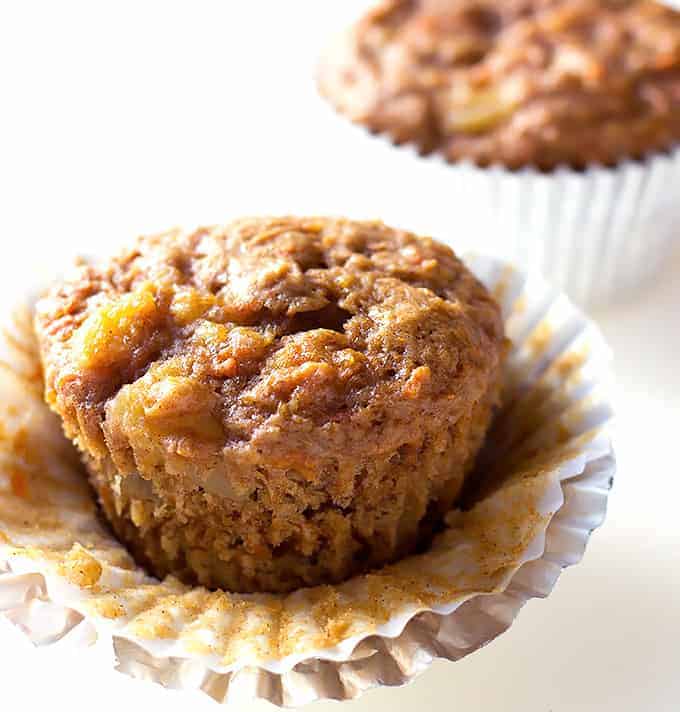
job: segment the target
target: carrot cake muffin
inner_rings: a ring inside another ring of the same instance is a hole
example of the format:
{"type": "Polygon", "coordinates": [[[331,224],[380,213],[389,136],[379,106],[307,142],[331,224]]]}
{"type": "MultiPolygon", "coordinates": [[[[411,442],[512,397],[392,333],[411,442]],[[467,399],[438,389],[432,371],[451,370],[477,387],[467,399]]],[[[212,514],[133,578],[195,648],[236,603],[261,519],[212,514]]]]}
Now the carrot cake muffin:
{"type": "Polygon", "coordinates": [[[373,9],[326,55],[319,72],[319,89],[343,114],[373,131],[387,133],[397,143],[411,142],[423,152],[439,151],[449,160],[470,159],[482,167],[496,162],[512,169],[531,165],[548,171],[562,163],[579,169],[590,163],[612,165],[626,158],[638,158],[648,153],[668,150],[680,140],[680,12],[648,0],[386,0],[373,9]]]}
{"type": "Polygon", "coordinates": [[[288,591],[301,586],[338,581],[413,551],[457,498],[486,432],[497,398],[505,343],[499,306],[450,249],[436,242],[374,222],[290,217],[240,220],[226,226],[147,236],[104,266],[83,266],[37,303],[36,325],[44,368],[47,400],[82,453],[103,510],[118,536],[158,577],[173,573],[186,581],[236,591],[288,591]]]}

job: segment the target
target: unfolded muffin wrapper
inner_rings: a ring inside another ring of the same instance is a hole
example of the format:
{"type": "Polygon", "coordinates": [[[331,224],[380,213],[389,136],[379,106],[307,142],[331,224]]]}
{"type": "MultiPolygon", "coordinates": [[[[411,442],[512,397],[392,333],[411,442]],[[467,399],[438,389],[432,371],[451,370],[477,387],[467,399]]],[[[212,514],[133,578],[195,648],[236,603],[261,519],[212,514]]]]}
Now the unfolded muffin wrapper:
{"type": "Polygon", "coordinates": [[[449,512],[445,527],[427,551],[339,585],[303,589],[288,595],[244,595],[189,587],[171,578],[160,583],[143,572],[101,522],[76,454],[41,399],[41,380],[28,311],[16,314],[3,334],[0,417],[0,610],[38,645],[112,643],[120,671],[174,688],[197,688],[222,702],[261,698],[282,706],[296,706],[318,699],[349,699],[374,686],[405,684],[438,658],[456,660],[476,650],[507,629],[527,599],[547,596],[563,568],[581,560],[590,532],[602,523],[615,467],[608,429],[611,413],[606,397],[610,354],[596,327],[539,276],[525,277],[500,260],[471,256],[466,262],[502,303],[511,344],[502,406],[479,462],[478,488],[468,509],[449,512]]]}

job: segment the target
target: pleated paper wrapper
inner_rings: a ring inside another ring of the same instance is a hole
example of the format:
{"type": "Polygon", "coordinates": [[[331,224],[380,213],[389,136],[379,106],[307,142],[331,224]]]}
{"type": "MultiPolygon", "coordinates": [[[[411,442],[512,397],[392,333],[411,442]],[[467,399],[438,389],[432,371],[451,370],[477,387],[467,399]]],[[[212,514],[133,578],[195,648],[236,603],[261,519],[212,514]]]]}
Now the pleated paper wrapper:
{"type": "Polygon", "coordinates": [[[428,159],[440,163],[437,169],[440,173],[447,169],[450,174],[447,191],[462,198],[459,218],[467,221],[479,235],[481,248],[530,270],[538,269],[583,307],[628,300],[638,296],[638,290],[660,272],[672,251],[680,244],[680,203],[677,192],[680,181],[680,148],[667,154],[652,155],[641,161],[625,160],[615,167],[593,165],[580,172],[563,165],[548,174],[529,168],[513,172],[496,165],[486,170],[466,161],[453,167],[440,159],[428,159]]]}
{"type": "Polygon", "coordinates": [[[324,132],[333,137],[334,169],[352,175],[341,197],[343,214],[383,218],[389,223],[431,235],[459,250],[462,246],[512,262],[527,271],[538,270],[583,308],[630,300],[662,270],[672,252],[680,246],[680,145],[665,153],[654,153],[641,160],[623,160],[613,168],[594,164],[581,171],[563,165],[546,172],[529,167],[512,171],[499,164],[481,168],[468,159],[450,163],[436,153],[422,156],[413,144],[395,145],[387,134],[374,134],[336,114],[330,106],[323,105],[314,117],[324,132]]]}
{"type": "Polygon", "coordinates": [[[469,257],[467,263],[502,303],[512,347],[507,364],[503,404],[479,460],[476,488],[464,509],[449,512],[444,528],[427,551],[339,585],[302,589],[287,595],[245,595],[189,587],[172,578],[161,582],[144,573],[101,521],[77,455],[42,400],[42,382],[32,333],[30,307],[14,313],[3,333],[0,417],[0,609],[37,644],[111,642],[120,671],[174,688],[198,688],[222,703],[262,697],[279,706],[295,706],[319,699],[350,699],[377,685],[402,685],[426,669],[435,658],[456,660],[480,648],[508,628],[527,599],[547,596],[563,568],[581,560],[590,532],[602,523],[615,466],[608,430],[611,414],[606,396],[610,355],[595,325],[537,276],[527,278],[496,258],[469,257]]]}

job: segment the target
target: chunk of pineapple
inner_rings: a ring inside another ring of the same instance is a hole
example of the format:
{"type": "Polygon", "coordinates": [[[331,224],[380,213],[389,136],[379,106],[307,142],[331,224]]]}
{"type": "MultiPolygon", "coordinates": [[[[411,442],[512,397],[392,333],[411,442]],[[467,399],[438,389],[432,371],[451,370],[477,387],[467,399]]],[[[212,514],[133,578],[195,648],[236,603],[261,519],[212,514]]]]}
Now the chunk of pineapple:
{"type": "Polygon", "coordinates": [[[156,301],[155,289],[151,283],[145,281],[132,292],[105,303],[92,313],[76,331],[71,342],[71,347],[78,357],[81,366],[87,368],[108,367],[128,360],[134,350],[144,342],[159,317],[159,311],[156,301]]]}
{"type": "Polygon", "coordinates": [[[454,132],[460,132],[472,134],[488,131],[510,116],[518,104],[517,99],[506,96],[494,87],[481,89],[474,92],[463,105],[450,108],[447,117],[447,130],[454,132]]]}
{"type": "Polygon", "coordinates": [[[204,293],[200,292],[194,288],[182,288],[177,290],[173,296],[170,308],[170,312],[177,323],[183,326],[203,317],[209,309],[215,305],[217,301],[215,296],[209,293],[204,293]]]}

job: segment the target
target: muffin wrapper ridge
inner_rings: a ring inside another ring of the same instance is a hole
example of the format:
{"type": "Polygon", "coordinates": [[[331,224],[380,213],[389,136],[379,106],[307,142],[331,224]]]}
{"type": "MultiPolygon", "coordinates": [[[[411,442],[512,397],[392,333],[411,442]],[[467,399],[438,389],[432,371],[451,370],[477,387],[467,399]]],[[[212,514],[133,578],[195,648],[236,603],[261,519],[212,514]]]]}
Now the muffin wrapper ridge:
{"type": "Polygon", "coordinates": [[[466,511],[450,511],[445,526],[428,551],[338,585],[303,589],[288,595],[246,595],[192,588],[170,578],[160,583],[141,570],[101,522],[77,456],[42,400],[42,386],[28,308],[14,315],[3,336],[0,376],[4,398],[0,406],[0,610],[38,645],[111,643],[121,671],[171,687],[201,689],[221,703],[262,697],[279,706],[296,706],[318,699],[350,699],[377,685],[402,685],[427,668],[435,658],[459,659],[506,631],[527,599],[547,596],[563,568],[581,560],[590,532],[602,523],[615,466],[609,435],[611,412],[606,397],[610,353],[595,326],[537,275],[527,278],[500,260],[472,256],[465,261],[501,302],[512,346],[507,363],[503,403],[479,463],[479,487],[466,511]]]}

